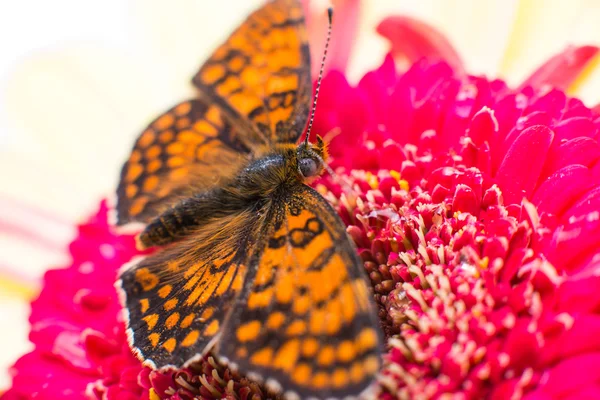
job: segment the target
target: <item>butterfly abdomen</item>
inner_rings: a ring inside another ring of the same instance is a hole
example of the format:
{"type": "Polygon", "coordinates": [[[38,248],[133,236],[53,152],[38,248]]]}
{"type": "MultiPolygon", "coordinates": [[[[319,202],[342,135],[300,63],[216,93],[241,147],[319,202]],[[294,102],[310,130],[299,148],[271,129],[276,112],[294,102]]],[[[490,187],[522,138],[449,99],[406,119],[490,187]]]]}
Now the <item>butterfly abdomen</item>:
{"type": "Polygon", "coordinates": [[[175,242],[188,236],[199,229],[225,217],[238,213],[242,210],[248,208],[250,199],[238,191],[226,188],[216,188],[209,191],[199,193],[191,197],[184,199],[152,220],[138,237],[138,247],[147,248],[155,246],[163,246],[175,242]]]}

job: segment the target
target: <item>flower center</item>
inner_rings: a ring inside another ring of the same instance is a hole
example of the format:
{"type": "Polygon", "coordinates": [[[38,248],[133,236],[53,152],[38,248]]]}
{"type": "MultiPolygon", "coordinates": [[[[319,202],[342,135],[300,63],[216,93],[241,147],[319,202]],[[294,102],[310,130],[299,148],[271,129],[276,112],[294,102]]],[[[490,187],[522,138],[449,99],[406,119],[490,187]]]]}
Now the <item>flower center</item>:
{"type": "Polygon", "coordinates": [[[318,187],[329,199],[340,198],[335,204],[357,246],[372,283],[384,330],[388,337],[391,348],[387,365],[381,375],[382,388],[397,396],[409,398],[425,393],[435,396],[451,389],[456,392],[472,390],[483,396],[493,384],[500,384],[507,376],[516,377],[522,388],[533,384],[536,378],[529,367],[544,339],[541,323],[541,298],[552,291],[551,280],[556,280],[556,271],[533,247],[543,229],[535,224],[537,220],[534,208],[523,207],[523,215],[511,215],[502,204],[502,193],[496,185],[483,190],[481,175],[476,168],[446,167],[420,180],[421,184],[409,188],[398,172],[381,171],[374,175],[368,172],[356,171],[343,178],[354,188],[353,192],[333,197],[343,189],[329,177],[318,187]]]}

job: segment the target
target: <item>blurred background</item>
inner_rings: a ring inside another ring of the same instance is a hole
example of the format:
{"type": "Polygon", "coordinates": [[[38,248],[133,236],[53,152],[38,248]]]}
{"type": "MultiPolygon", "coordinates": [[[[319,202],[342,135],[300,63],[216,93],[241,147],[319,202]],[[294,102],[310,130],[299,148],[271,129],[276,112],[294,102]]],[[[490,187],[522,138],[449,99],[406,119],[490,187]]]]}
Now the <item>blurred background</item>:
{"type": "MultiPolygon", "coordinates": [[[[189,80],[203,60],[263,0],[224,0],[217,2],[198,0],[161,1],[157,0],[106,0],[102,2],[24,0],[0,2],[0,327],[0,392],[10,383],[7,369],[28,347],[28,301],[36,296],[44,270],[68,264],[67,245],[75,233],[75,224],[97,209],[100,198],[112,198],[121,166],[137,135],[154,116],[181,100],[194,95],[189,80]]],[[[375,34],[375,27],[383,17],[393,14],[412,16],[432,25],[447,37],[460,55],[469,73],[501,77],[516,86],[538,66],[570,44],[600,45],[600,1],[526,0],[493,1],[461,0],[333,0],[334,7],[347,10],[335,24],[345,23],[351,27],[334,35],[333,42],[348,43],[355,38],[351,53],[348,45],[336,62],[337,67],[345,66],[345,53],[350,57],[346,68],[349,76],[355,83],[365,71],[380,64],[387,50],[387,42],[375,34]]],[[[570,92],[580,97],[591,107],[600,102],[600,74],[597,58],[570,92]]],[[[318,50],[325,38],[327,0],[314,0],[310,2],[311,45],[318,50]]]]}

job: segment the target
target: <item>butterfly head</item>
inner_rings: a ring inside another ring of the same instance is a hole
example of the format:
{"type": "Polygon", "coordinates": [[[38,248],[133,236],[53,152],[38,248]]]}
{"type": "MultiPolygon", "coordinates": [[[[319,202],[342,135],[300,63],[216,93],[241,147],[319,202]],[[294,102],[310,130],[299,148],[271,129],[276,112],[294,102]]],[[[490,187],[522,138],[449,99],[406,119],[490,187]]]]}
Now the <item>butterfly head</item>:
{"type": "Polygon", "coordinates": [[[297,149],[298,172],[305,178],[310,178],[318,176],[323,172],[328,158],[327,145],[319,135],[316,143],[302,142],[297,149]]]}

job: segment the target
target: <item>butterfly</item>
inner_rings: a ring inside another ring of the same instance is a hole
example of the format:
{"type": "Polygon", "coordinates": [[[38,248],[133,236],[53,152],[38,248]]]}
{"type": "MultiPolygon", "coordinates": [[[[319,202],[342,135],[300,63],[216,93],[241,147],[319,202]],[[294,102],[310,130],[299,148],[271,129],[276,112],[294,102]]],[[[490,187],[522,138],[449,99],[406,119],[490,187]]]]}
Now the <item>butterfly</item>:
{"type": "Polygon", "coordinates": [[[123,168],[117,192],[117,213],[119,225],[137,221],[147,225],[137,238],[140,248],[161,247],[158,251],[124,269],[117,284],[124,309],[130,346],[143,364],[158,369],[187,367],[211,351],[221,360],[251,378],[265,383],[268,388],[292,398],[340,398],[358,394],[370,385],[381,365],[382,336],[367,278],[355,248],[334,208],[306,182],[322,174],[327,158],[327,144],[321,139],[297,143],[307,124],[312,94],[309,48],[301,3],[295,0],[272,0],[253,13],[214,53],[193,78],[199,96],[179,104],[155,119],[139,137],[123,168]]]}

